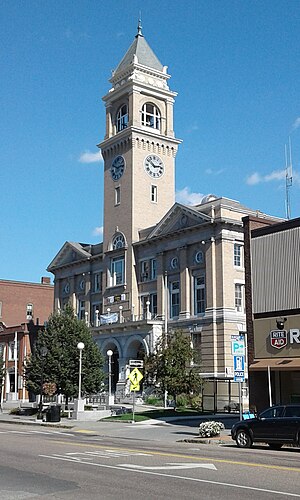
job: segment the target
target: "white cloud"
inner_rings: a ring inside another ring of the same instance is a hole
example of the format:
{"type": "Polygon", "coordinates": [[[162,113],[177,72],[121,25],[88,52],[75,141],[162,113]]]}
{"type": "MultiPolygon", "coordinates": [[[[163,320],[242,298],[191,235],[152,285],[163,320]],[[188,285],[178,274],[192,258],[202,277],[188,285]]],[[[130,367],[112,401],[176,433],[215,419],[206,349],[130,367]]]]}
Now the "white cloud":
{"type": "Polygon", "coordinates": [[[300,127],[300,117],[297,117],[292,126],[292,129],[295,130],[300,127]]]}
{"type": "Polygon", "coordinates": [[[260,183],[264,183],[276,180],[281,180],[285,179],[286,174],[286,170],[276,170],[278,171],[274,171],[269,174],[263,176],[260,174],[256,172],[247,177],[246,182],[249,185],[256,185],[260,183]]]}
{"type": "Polygon", "coordinates": [[[209,168],[205,170],[205,174],[210,175],[211,175],[217,176],[221,174],[226,170],[224,169],[220,169],[216,170],[209,168]]]}
{"type": "Polygon", "coordinates": [[[101,155],[100,151],[94,152],[87,151],[83,153],[80,156],[78,161],[82,163],[92,163],[99,162],[103,161],[102,155],[101,155]]]}
{"type": "Polygon", "coordinates": [[[188,205],[195,205],[200,203],[204,195],[200,193],[197,193],[191,192],[189,188],[185,186],[182,190],[176,191],[176,201],[183,204],[188,205]]]}
{"type": "Polygon", "coordinates": [[[102,236],[103,234],[103,226],[98,227],[94,228],[93,233],[92,232],[93,236],[102,236]]]}
{"type": "Polygon", "coordinates": [[[67,28],[64,32],[65,39],[66,37],[69,40],[74,40],[74,35],[73,31],[69,28],[67,28]]]}
{"type": "Polygon", "coordinates": [[[70,41],[74,42],[78,40],[82,39],[86,40],[91,38],[90,35],[86,32],[74,32],[71,28],[67,28],[63,33],[64,37],[70,41]]]}
{"type": "Polygon", "coordinates": [[[273,180],[280,180],[285,179],[286,175],[286,171],[285,170],[281,170],[279,171],[274,171],[270,174],[264,176],[265,183],[273,180]]]}
{"type": "Polygon", "coordinates": [[[187,128],[185,133],[188,134],[190,134],[198,130],[199,130],[199,125],[198,127],[197,123],[192,123],[194,124],[191,124],[189,128],[187,128]]]}
{"type": "Polygon", "coordinates": [[[246,182],[249,185],[255,185],[261,182],[262,182],[262,177],[256,172],[247,177],[246,182]]]}

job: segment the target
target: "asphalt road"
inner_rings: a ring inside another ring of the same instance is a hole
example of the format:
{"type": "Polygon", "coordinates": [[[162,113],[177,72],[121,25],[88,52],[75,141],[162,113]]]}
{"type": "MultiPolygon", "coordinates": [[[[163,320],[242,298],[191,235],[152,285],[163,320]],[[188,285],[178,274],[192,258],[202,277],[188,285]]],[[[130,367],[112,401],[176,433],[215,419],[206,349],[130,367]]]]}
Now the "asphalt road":
{"type": "Polygon", "coordinates": [[[159,442],[150,439],[146,441],[107,436],[99,436],[68,430],[0,423],[0,500],[25,499],[128,499],[132,500],[165,499],[250,499],[275,499],[300,498],[300,450],[287,448],[274,452],[266,447],[258,447],[248,450],[240,450],[233,445],[209,445],[194,443],[159,442]]]}

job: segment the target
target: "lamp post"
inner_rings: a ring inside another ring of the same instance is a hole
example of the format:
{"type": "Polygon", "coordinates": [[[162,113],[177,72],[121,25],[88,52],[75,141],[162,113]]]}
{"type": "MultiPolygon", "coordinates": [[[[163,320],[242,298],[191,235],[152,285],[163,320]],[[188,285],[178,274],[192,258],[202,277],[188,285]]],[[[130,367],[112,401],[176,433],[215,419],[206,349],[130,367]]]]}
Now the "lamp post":
{"type": "Polygon", "coordinates": [[[77,345],[77,347],[79,350],[79,382],[78,397],[79,402],[81,399],[81,384],[82,366],[82,351],[84,348],[85,347],[83,342],[79,342],[77,345]]]}
{"type": "Polygon", "coordinates": [[[112,350],[108,350],[107,352],[108,360],[108,365],[109,371],[108,369],[109,379],[109,391],[108,404],[110,405],[114,404],[114,398],[112,395],[112,387],[111,378],[112,374],[111,369],[111,365],[113,352],[112,350]]]}
{"type": "Polygon", "coordinates": [[[41,362],[41,377],[40,396],[39,405],[38,418],[41,419],[42,419],[42,415],[43,397],[43,393],[44,373],[44,369],[45,359],[47,355],[48,351],[47,347],[46,346],[42,346],[40,350],[41,362]]]}

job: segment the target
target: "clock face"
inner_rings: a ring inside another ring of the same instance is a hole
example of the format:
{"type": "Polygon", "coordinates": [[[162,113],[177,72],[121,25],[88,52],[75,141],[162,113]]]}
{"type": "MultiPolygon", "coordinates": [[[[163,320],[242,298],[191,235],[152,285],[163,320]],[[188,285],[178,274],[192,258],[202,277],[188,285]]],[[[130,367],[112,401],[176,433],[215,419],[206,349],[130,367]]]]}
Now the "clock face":
{"type": "Polygon", "coordinates": [[[123,156],[120,155],[115,158],[114,159],[111,165],[110,171],[111,173],[112,179],[115,181],[119,180],[122,175],[123,175],[125,168],[125,160],[123,156]]]}
{"type": "Polygon", "coordinates": [[[151,154],[146,157],[144,161],[144,167],[146,171],[150,176],[154,178],[158,178],[162,176],[164,172],[164,166],[163,162],[157,155],[151,154]]]}

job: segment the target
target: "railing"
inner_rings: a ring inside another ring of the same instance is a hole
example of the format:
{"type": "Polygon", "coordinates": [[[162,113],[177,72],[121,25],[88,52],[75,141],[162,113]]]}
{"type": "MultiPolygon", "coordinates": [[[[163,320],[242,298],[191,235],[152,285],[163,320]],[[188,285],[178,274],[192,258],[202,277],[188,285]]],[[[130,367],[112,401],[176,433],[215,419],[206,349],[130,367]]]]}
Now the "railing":
{"type": "Polygon", "coordinates": [[[90,326],[95,327],[117,324],[132,322],[151,320],[163,320],[163,317],[158,317],[158,315],[149,312],[138,315],[136,314],[130,314],[126,315],[115,313],[115,315],[110,314],[106,315],[101,313],[101,317],[106,319],[103,322],[99,319],[91,323],[90,326]]]}

